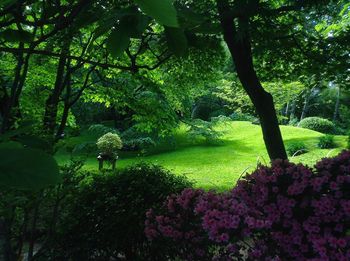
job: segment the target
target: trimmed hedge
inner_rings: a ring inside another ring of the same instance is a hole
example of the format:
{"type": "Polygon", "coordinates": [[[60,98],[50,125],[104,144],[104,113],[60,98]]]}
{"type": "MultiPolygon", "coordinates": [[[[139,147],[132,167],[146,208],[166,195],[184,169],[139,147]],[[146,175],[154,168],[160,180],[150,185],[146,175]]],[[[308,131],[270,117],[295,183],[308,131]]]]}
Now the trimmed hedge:
{"type": "Polygon", "coordinates": [[[307,117],[309,118],[304,118],[304,119],[300,121],[298,127],[304,128],[316,131],[323,133],[334,134],[335,130],[335,125],[330,121],[329,120],[318,117],[307,117]]]}

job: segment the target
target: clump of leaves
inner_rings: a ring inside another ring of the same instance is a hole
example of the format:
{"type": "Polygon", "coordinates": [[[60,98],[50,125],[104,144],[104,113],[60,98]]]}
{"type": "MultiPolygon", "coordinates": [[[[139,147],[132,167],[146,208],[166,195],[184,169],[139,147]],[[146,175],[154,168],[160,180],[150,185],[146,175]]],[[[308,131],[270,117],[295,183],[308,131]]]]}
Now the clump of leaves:
{"type": "Polygon", "coordinates": [[[322,149],[334,148],[335,147],[334,136],[332,135],[324,135],[319,138],[318,147],[322,149]]]}
{"type": "Polygon", "coordinates": [[[189,122],[185,122],[189,125],[189,128],[188,133],[191,140],[197,140],[204,139],[206,143],[213,144],[218,142],[223,134],[223,132],[218,130],[214,128],[217,124],[218,123],[215,119],[211,121],[206,121],[198,119],[196,119],[189,122]]]}
{"type": "Polygon", "coordinates": [[[98,149],[102,154],[110,156],[116,155],[118,150],[122,148],[122,141],[119,136],[118,134],[109,132],[99,138],[96,144],[98,149]]]}
{"type": "Polygon", "coordinates": [[[295,156],[303,154],[307,152],[308,152],[305,145],[302,141],[293,141],[286,144],[286,150],[289,156],[295,156]]]}
{"type": "Polygon", "coordinates": [[[335,125],[330,121],[329,120],[318,117],[307,117],[309,118],[305,118],[299,122],[298,126],[302,128],[304,128],[316,131],[323,133],[329,133],[331,134],[335,132],[335,125]]]}

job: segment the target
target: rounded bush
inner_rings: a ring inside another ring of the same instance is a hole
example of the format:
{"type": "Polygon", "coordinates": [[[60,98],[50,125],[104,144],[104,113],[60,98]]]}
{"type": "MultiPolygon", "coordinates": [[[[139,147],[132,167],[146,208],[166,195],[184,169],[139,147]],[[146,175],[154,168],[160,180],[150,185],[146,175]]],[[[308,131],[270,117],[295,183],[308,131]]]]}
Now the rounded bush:
{"type": "Polygon", "coordinates": [[[104,134],[103,136],[99,138],[96,144],[98,149],[102,154],[110,156],[116,155],[118,150],[122,148],[122,142],[118,134],[109,132],[109,133],[104,134]]]}
{"type": "MultiPolygon", "coordinates": [[[[181,176],[176,176],[163,168],[153,165],[139,164],[123,170],[118,173],[105,173],[105,175],[95,175],[90,183],[82,187],[74,197],[74,201],[68,211],[68,217],[63,225],[59,241],[56,245],[56,254],[60,256],[61,260],[107,260],[118,259],[123,256],[128,260],[157,260],[157,253],[157,249],[152,249],[144,234],[144,222],[146,215],[146,211],[150,208],[158,209],[167,196],[174,193],[178,193],[184,189],[193,186],[188,180],[181,176]]],[[[165,260],[160,257],[158,260],[165,260]]]]}
{"type": "Polygon", "coordinates": [[[327,133],[331,134],[334,133],[335,129],[335,125],[330,121],[329,120],[318,117],[307,117],[309,118],[305,118],[299,122],[298,127],[304,128],[316,131],[323,133],[327,133]]]}
{"type": "Polygon", "coordinates": [[[295,156],[300,155],[307,152],[307,150],[305,144],[301,141],[293,141],[291,142],[287,142],[286,145],[286,150],[289,156],[295,156]]]}
{"type": "Polygon", "coordinates": [[[327,134],[327,135],[322,136],[319,138],[318,147],[322,149],[326,149],[333,148],[335,147],[334,136],[332,135],[327,134]]]}

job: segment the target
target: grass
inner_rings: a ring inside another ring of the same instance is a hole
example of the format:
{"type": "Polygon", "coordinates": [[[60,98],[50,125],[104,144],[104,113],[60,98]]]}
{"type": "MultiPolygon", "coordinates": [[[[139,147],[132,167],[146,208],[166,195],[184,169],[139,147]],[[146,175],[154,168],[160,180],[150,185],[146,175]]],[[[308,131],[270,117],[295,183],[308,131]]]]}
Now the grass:
{"type": "MultiPolygon", "coordinates": [[[[162,153],[155,154],[147,156],[127,155],[121,156],[116,168],[122,168],[139,161],[149,162],[161,165],[175,173],[185,175],[196,183],[196,187],[207,189],[212,189],[223,190],[231,188],[243,174],[252,172],[256,167],[258,163],[268,164],[269,159],[264,145],[260,126],[251,124],[250,122],[231,122],[218,127],[225,133],[220,143],[216,145],[210,145],[203,143],[194,144],[187,139],[185,126],[183,126],[176,132],[175,137],[178,147],[174,150],[169,149],[166,153],[166,144],[162,144],[162,153]]],[[[335,140],[337,148],[331,150],[317,148],[318,138],[324,134],[309,130],[290,126],[281,126],[282,135],[285,142],[296,141],[302,141],[306,146],[309,152],[289,159],[294,162],[301,162],[312,167],[316,161],[327,156],[333,156],[340,152],[346,145],[346,136],[336,136],[335,140]]],[[[96,158],[90,157],[87,158],[85,168],[96,170],[98,166],[96,158]]],[[[93,140],[92,136],[83,135],[79,137],[72,138],[72,142],[79,143],[93,140]]],[[[62,163],[69,159],[69,155],[60,151],[57,155],[58,161],[62,163]]]]}

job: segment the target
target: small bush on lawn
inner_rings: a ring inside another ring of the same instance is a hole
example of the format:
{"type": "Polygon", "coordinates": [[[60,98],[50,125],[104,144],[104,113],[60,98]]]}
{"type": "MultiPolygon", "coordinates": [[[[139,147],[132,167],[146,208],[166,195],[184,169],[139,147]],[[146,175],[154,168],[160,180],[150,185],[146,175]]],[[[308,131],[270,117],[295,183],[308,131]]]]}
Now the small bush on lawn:
{"type": "Polygon", "coordinates": [[[299,122],[299,127],[308,129],[316,131],[323,133],[326,133],[333,134],[335,130],[335,125],[330,121],[329,120],[318,117],[307,117],[309,118],[305,118],[299,122]]]}
{"type": "MultiPolygon", "coordinates": [[[[157,249],[153,251],[144,234],[144,223],[146,211],[150,208],[158,209],[167,196],[173,193],[178,193],[192,185],[188,180],[180,176],[176,176],[160,167],[152,165],[140,164],[128,168],[118,173],[104,173],[104,175],[95,175],[89,184],[83,186],[75,196],[74,202],[68,211],[68,217],[61,229],[60,239],[56,245],[56,251],[51,251],[58,255],[57,260],[108,260],[115,259],[119,260],[120,256],[124,256],[128,260],[158,260],[157,249]]],[[[160,256],[159,260],[163,260],[160,256]]]]}
{"type": "Polygon", "coordinates": [[[200,190],[186,189],[180,195],[169,197],[161,211],[148,210],[145,233],[151,242],[166,241],[172,242],[171,250],[167,251],[169,259],[179,257],[188,260],[336,260],[350,260],[350,151],[345,151],[334,158],[326,158],[316,164],[314,171],[307,167],[279,160],[273,162],[271,167],[260,166],[256,171],[239,181],[237,185],[230,193],[218,194],[210,192],[206,193],[200,190]]]}
{"type": "Polygon", "coordinates": [[[103,136],[98,139],[96,144],[98,149],[101,154],[109,156],[116,156],[118,150],[121,149],[122,145],[122,142],[118,134],[109,132],[109,133],[104,134],[103,136]]]}
{"type": "Polygon", "coordinates": [[[347,148],[350,149],[350,131],[348,134],[348,141],[347,148]]]}
{"type": "Polygon", "coordinates": [[[307,150],[305,144],[301,141],[291,141],[293,142],[286,143],[286,150],[289,156],[295,156],[300,155],[307,152],[307,150]]]}
{"type": "Polygon", "coordinates": [[[322,149],[334,148],[335,147],[334,136],[332,135],[324,135],[319,138],[318,147],[322,149]]]}

